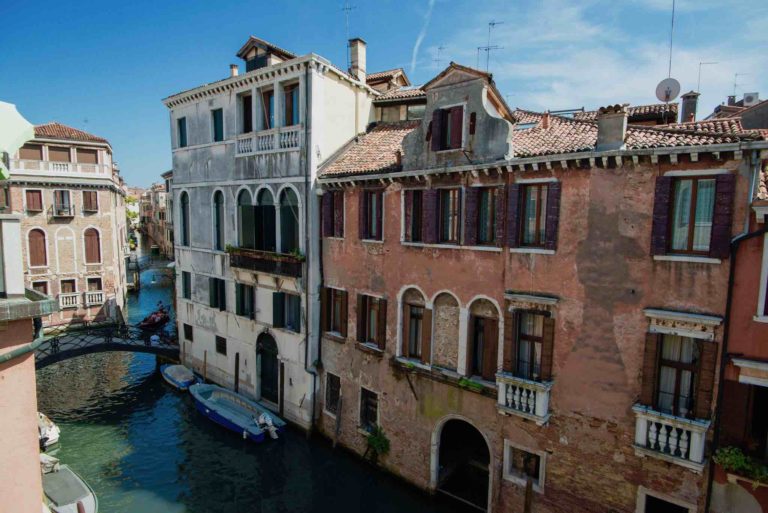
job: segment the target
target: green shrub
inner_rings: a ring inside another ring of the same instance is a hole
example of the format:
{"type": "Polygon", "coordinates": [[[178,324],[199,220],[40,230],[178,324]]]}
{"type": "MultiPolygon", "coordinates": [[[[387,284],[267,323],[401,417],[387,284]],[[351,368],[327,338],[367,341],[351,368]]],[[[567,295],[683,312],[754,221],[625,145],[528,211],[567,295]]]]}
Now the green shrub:
{"type": "Polygon", "coordinates": [[[750,479],[758,483],[768,484],[768,465],[753,458],[747,455],[740,449],[736,447],[722,447],[717,450],[714,456],[714,461],[726,470],[733,473],[750,479]]]}
{"type": "Polygon", "coordinates": [[[383,430],[380,426],[376,426],[372,432],[370,432],[367,438],[367,444],[371,454],[371,459],[375,462],[377,461],[379,456],[384,456],[390,451],[390,442],[383,430]]]}

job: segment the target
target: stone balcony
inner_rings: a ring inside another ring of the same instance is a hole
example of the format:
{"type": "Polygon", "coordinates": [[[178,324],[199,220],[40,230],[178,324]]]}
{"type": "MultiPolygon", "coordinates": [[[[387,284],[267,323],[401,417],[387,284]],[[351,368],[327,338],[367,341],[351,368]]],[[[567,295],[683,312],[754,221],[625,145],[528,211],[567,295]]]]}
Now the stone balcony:
{"type": "Polygon", "coordinates": [[[233,248],[229,250],[230,262],[230,267],[243,269],[270,274],[298,278],[302,276],[302,269],[304,258],[296,255],[279,253],[243,248],[233,248]]]}
{"type": "Polygon", "coordinates": [[[102,305],[105,301],[105,296],[104,291],[86,291],[85,294],[85,306],[93,306],[102,305]]]}
{"type": "Polygon", "coordinates": [[[236,156],[244,156],[263,154],[273,152],[295,150],[299,148],[303,139],[303,129],[302,125],[294,125],[286,127],[281,127],[244,134],[239,135],[236,140],[236,156]]]}
{"type": "Polygon", "coordinates": [[[102,176],[111,177],[112,173],[111,167],[103,164],[95,164],[71,162],[63,162],[39,160],[10,159],[10,167],[12,174],[19,174],[23,175],[34,174],[42,174],[52,176],[69,176],[73,175],[84,176],[102,176]]]}
{"type": "Polygon", "coordinates": [[[690,469],[698,473],[703,470],[705,462],[704,454],[706,435],[710,425],[710,420],[688,419],[667,414],[656,411],[649,407],[637,404],[632,408],[636,415],[635,444],[635,453],[641,456],[655,457],[690,469]]]}
{"type": "Polygon", "coordinates": [[[61,309],[78,308],[80,304],[80,293],[63,293],[58,295],[59,304],[59,308],[61,309]]]}
{"type": "Polygon", "coordinates": [[[507,372],[502,372],[495,375],[498,387],[498,409],[500,413],[515,415],[534,421],[538,425],[546,424],[550,417],[549,408],[549,399],[552,382],[539,382],[517,377],[507,372]]]}

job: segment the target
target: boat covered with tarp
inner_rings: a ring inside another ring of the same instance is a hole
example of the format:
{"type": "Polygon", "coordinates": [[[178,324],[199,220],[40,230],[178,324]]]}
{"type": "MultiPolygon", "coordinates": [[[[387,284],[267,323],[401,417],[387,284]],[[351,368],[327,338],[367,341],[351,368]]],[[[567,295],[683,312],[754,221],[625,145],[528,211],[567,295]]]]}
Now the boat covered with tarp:
{"type": "Polygon", "coordinates": [[[43,490],[50,509],[58,513],[98,513],[98,501],[93,490],[79,475],[66,465],[60,465],[56,459],[49,456],[41,459],[42,479],[43,490]]]}
{"type": "Polygon", "coordinates": [[[186,391],[189,387],[197,382],[197,378],[191,370],[182,365],[163,364],[165,365],[161,365],[160,371],[163,378],[170,385],[179,390],[186,391]]]}

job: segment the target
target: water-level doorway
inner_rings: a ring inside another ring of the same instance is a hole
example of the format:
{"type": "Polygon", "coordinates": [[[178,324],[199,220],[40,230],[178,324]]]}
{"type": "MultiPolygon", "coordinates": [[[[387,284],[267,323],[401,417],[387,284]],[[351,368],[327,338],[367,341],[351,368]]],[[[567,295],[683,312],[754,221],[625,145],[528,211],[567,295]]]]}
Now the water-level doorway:
{"type": "Polygon", "coordinates": [[[279,404],[279,374],[278,351],[277,345],[273,337],[268,333],[261,333],[257,340],[257,350],[260,362],[259,378],[260,382],[261,399],[268,401],[277,405],[279,404]]]}
{"type": "Polygon", "coordinates": [[[437,449],[436,487],[438,491],[475,508],[481,511],[487,511],[488,506],[489,488],[490,451],[483,435],[471,424],[461,419],[449,419],[439,429],[439,443],[437,449]]]}

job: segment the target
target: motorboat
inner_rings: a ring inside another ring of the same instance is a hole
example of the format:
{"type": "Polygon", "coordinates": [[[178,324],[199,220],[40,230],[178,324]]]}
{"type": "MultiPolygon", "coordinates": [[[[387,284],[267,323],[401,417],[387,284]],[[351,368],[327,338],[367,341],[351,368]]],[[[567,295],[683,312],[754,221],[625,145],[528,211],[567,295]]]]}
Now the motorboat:
{"type": "Polygon", "coordinates": [[[164,364],[160,366],[160,371],[163,378],[168,384],[181,391],[186,391],[192,385],[199,381],[192,371],[183,365],[164,364]]]}
{"type": "Polygon", "coordinates": [[[45,414],[38,412],[38,429],[40,448],[44,451],[55,444],[59,442],[60,430],[57,425],[50,420],[45,414]]]}
{"type": "Polygon", "coordinates": [[[49,508],[57,513],[98,513],[98,500],[92,488],[76,473],[68,465],[61,465],[56,458],[41,453],[41,463],[43,491],[49,508]]]}
{"type": "Polygon", "coordinates": [[[286,423],[267,408],[258,403],[217,385],[207,384],[196,384],[191,386],[189,390],[193,397],[197,410],[212,421],[255,442],[262,442],[267,432],[272,439],[278,438],[278,433],[285,428],[286,423]]]}

